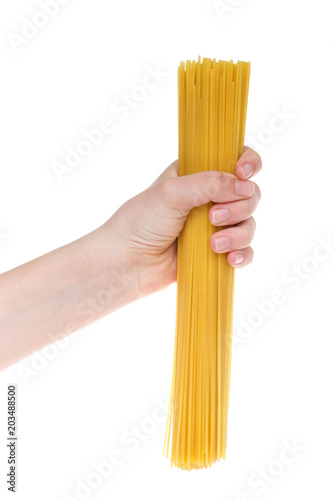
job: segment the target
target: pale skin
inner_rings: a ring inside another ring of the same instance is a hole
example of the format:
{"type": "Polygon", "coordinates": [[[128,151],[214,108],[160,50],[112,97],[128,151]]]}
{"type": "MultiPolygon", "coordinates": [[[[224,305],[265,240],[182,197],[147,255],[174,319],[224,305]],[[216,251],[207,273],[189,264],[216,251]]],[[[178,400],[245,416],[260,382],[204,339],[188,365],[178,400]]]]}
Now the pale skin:
{"type": "Polygon", "coordinates": [[[178,161],[173,163],[145,190],[125,203],[101,226],[79,239],[0,275],[0,371],[50,344],[77,331],[87,325],[137,299],[162,289],[176,281],[177,251],[177,239],[192,208],[213,201],[213,205],[209,212],[209,220],[215,226],[234,226],[216,231],[210,239],[211,250],[218,253],[226,253],[229,264],[237,269],[250,264],[253,258],[253,251],[250,245],[255,231],[254,212],[260,199],[260,191],[257,185],[249,179],[261,170],[261,159],[254,150],[246,147],[237,164],[234,175],[214,171],[204,172],[178,177],[178,161]]]}

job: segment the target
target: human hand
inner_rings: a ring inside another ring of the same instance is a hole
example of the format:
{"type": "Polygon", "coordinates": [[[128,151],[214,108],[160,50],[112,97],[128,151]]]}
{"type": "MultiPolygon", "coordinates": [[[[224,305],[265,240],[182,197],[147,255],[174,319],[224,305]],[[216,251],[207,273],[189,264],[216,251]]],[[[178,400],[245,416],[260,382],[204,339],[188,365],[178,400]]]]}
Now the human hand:
{"type": "Polygon", "coordinates": [[[214,202],[208,213],[210,222],[215,226],[225,226],[212,235],[210,241],[212,251],[226,253],[229,264],[235,267],[241,267],[250,263],[253,257],[253,251],[249,245],[254,235],[255,225],[252,215],[260,199],[260,190],[253,182],[246,180],[261,169],[261,160],[258,154],[247,147],[237,163],[234,175],[215,171],[208,171],[178,177],[178,161],[173,163],[145,190],[122,205],[106,223],[80,238],[0,275],[0,331],[3,332],[0,351],[0,370],[43,348],[56,338],[60,339],[134,300],[163,288],[176,280],[177,238],[183,228],[189,213],[192,209],[210,202],[214,202]]]}
{"type": "Polygon", "coordinates": [[[122,243],[120,247],[125,254],[124,261],[128,263],[129,269],[136,273],[139,290],[134,293],[140,296],[144,296],[163,288],[176,280],[177,238],[182,230],[190,210],[211,201],[215,203],[209,211],[209,220],[215,226],[233,226],[219,230],[212,235],[210,242],[211,249],[218,253],[227,253],[227,260],[231,266],[238,268],[248,265],[253,260],[253,250],[250,246],[255,230],[255,222],[252,216],[260,199],[260,190],[257,185],[248,179],[261,170],[261,157],[249,147],[245,147],[244,152],[236,164],[235,175],[214,171],[207,171],[178,177],[178,161],[173,162],[148,188],[122,205],[106,224],[112,226],[111,235],[117,234],[122,243]]]}

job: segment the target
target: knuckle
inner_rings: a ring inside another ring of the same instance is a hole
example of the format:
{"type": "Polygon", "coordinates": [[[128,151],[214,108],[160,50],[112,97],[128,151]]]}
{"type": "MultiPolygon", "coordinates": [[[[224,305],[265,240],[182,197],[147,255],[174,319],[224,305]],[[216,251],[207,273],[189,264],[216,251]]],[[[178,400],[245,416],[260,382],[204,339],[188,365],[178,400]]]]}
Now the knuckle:
{"type": "Polygon", "coordinates": [[[224,175],[222,172],[215,170],[209,170],[208,173],[207,180],[208,178],[208,183],[214,185],[220,185],[224,183],[224,175]]]}
{"type": "Polygon", "coordinates": [[[211,198],[212,199],[221,191],[222,187],[226,181],[226,179],[223,173],[216,170],[208,171],[204,178],[204,183],[203,188],[205,195],[211,198]]]}
{"type": "Polygon", "coordinates": [[[254,217],[250,217],[249,219],[251,223],[252,227],[251,232],[252,239],[253,237],[253,236],[256,230],[256,223],[254,217]]]}
{"type": "Polygon", "coordinates": [[[215,182],[219,182],[221,178],[222,174],[223,173],[217,170],[208,170],[208,177],[210,181],[215,182]]]}
{"type": "Polygon", "coordinates": [[[246,220],[250,218],[255,209],[254,199],[250,198],[234,203],[231,204],[232,219],[236,221],[237,222],[241,222],[246,220]]]}
{"type": "Polygon", "coordinates": [[[242,234],[242,238],[247,246],[252,242],[254,235],[256,227],[254,218],[253,217],[249,217],[246,221],[244,225],[242,225],[242,230],[243,228],[242,234]]]}
{"type": "Polygon", "coordinates": [[[254,251],[252,247],[249,247],[249,255],[248,259],[249,263],[253,263],[252,262],[254,258],[254,251]]]}
{"type": "Polygon", "coordinates": [[[245,219],[250,217],[254,211],[255,209],[254,202],[251,198],[244,201],[245,207],[245,219]]]}
{"type": "Polygon", "coordinates": [[[262,159],[259,153],[252,148],[248,146],[245,146],[244,149],[244,153],[242,154],[247,154],[249,158],[249,160],[253,165],[256,169],[258,171],[260,171],[262,168],[262,159]]]}
{"type": "Polygon", "coordinates": [[[263,168],[262,167],[262,159],[260,155],[258,154],[260,153],[254,152],[255,154],[255,161],[258,166],[259,169],[263,168]]]}
{"type": "Polygon", "coordinates": [[[253,225],[253,230],[255,233],[256,229],[256,222],[254,217],[251,217],[251,218],[253,225]]]}

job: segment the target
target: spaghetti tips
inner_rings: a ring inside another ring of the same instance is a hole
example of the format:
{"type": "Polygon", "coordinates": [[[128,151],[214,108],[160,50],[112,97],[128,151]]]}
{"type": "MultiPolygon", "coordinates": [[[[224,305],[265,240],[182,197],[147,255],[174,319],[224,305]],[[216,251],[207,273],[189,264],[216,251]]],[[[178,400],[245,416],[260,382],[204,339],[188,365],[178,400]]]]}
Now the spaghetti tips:
{"type": "MultiPolygon", "coordinates": [[[[216,229],[210,223],[208,214],[213,202],[193,208],[178,239],[177,270],[177,303],[174,357],[168,414],[163,454],[168,458],[170,452],[171,464],[186,470],[206,468],[225,456],[227,443],[227,424],[231,362],[234,270],[228,263],[226,254],[216,254],[210,247],[210,237],[216,229]]],[[[234,173],[235,164],[243,151],[250,70],[250,63],[205,59],[196,61],[181,62],[178,71],[179,170],[179,176],[210,170],[234,173]]],[[[214,191],[217,186],[208,184],[207,189],[214,191]]]]}

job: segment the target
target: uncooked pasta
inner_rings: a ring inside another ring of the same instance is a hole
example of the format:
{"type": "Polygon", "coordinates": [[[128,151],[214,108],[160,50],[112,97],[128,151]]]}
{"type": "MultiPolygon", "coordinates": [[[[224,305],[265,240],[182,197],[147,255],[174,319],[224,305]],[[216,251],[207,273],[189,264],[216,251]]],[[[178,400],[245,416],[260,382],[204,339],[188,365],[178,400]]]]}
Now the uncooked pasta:
{"type": "MultiPolygon", "coordinates": [[[[168,458],[170,452],[171,465],[187,470],[211,467],[212,463],[225,458],[227,442],[227,424],[230,384],[234,278],[234,269],[228,264],[226,254],[217,254],[210,248],[210,236],[218,229],[209,222],[208,214],[213,202],[192,209],[178,239],[177,256],[177,302],[174,356],[168,415],[163,453],[168,458]]],[[[233,173],[237,161],[243,151],[250,70],[250,63],[205,59],[196,61],[181,62],[178,71],[179,172],[180,177],[205,170],[216,170],[233,173]]]]}

